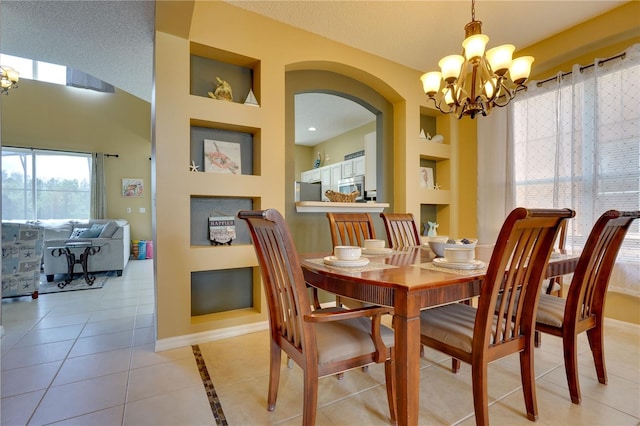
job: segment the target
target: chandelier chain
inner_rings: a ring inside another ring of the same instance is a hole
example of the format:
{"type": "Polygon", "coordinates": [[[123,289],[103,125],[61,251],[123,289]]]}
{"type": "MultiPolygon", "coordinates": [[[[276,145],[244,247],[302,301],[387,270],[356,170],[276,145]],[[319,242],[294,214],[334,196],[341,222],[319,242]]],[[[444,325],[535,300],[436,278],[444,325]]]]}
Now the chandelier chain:
{"type": "Polygon", "coordinates": [[[472,21],[475,21],[475,0],[472,0],[472,5],[471,9],[472,15],[472,21]]]}

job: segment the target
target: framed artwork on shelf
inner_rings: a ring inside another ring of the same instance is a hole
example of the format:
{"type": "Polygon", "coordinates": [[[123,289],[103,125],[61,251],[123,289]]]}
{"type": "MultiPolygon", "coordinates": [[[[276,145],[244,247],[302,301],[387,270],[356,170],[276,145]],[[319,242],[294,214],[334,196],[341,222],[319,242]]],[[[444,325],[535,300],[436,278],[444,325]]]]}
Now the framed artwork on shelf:
{"type": "Polygon", "coordinates": [[[143,197],[144,193],[143,180],[138,178],[122,178],[122,197],[143,197]]]}
{"type": "Polygon", "coordinates": [[[204,172],[241,174],[241,149],[240,144],[236,143],[205,139],[204,142],[204,172]]]}
{"type": "Polygon", "coordinates": [[[433,169],[428,167],[420,167],[420,187],[427,189],[434,189],[434,176],[433,169]]]}

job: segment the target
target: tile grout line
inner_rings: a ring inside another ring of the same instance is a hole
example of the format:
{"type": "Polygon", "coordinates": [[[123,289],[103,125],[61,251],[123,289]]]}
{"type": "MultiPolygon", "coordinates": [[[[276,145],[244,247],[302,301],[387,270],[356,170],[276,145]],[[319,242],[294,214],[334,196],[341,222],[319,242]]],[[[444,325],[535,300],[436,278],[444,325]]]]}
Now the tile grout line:
{"type": "Polygon", "coordinates": [[[199,345],[192,345],[192,348],[195,360],[204,385],[211,408],[213,414],[217,425],[222,426],[228,426],[228,424],[219,399],[216,392],[207,369],[205,361],[200,350],[199,345]]]}

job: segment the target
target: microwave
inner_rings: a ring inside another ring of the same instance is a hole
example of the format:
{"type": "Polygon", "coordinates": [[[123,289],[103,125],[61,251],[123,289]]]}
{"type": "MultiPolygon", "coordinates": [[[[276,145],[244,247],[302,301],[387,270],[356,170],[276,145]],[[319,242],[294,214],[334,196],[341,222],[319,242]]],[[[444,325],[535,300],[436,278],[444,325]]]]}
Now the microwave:
{"type": "Polygon", "coordinates": [[[351,194],[352,192],[357,190],[359,193],[355,200],[357,202],[364,202],[364,176],[356,176],[349,178],[343,179],[338,182],[338,192],[346,194],[351,194]]]}

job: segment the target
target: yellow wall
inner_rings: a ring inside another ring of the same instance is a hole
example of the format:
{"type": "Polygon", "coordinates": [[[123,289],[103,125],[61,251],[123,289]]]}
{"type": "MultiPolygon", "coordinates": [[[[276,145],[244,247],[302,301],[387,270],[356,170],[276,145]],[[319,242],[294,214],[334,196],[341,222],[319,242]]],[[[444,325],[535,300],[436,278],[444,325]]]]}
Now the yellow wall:
{"type": "Polygon", "coordinates": [[[0,97],[2,112],[1,142],[3,146],[27,147],[86,152],[102,152],[106,154],[118,154],[119,158],[111,157],[105,158],[105,172],[107,188],[107,218],[125,218],[130,222],[132,239],[151,239],[151,193],[151,108],[149,103],[122,91],[110,94],[23,79],[18,87],[7,96],[0,97]],[[145,188],[145,196],[138,198],[123,198],[121,192],[122,178],[142,178],[145,188]],[[132,208],[132,213],[125,212],[127,207],[132,208]],[[144,208],[146,213],[139,213],[139,208],[144,208]]]}

